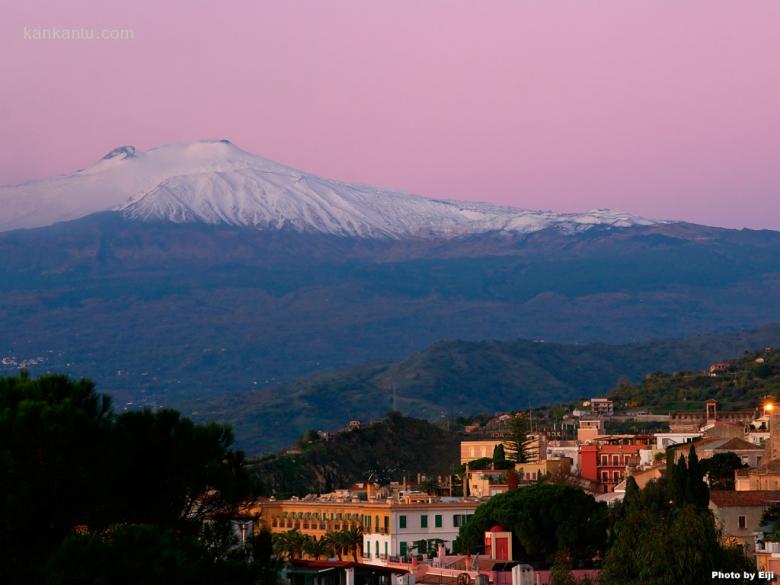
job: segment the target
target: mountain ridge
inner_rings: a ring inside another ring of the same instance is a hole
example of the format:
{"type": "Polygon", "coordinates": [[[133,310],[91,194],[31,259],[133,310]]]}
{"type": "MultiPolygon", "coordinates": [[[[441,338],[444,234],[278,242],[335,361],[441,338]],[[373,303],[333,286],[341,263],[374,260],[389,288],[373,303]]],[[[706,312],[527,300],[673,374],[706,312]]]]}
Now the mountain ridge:
{"type": "Polygon", "coordinates": [[[668,339],[618,345],[600,343],[573,345],[524,340],[502,341],[441,341],[399,361],[370,364],[315,375],[273,388],[191,403],[188,408],[197,419],[231,421],[240,445],[250,452],[280,448],[307,430],[335,430],[353,418],[365,420],[379,418],[396,409],[407,415],[435,420],[447,417],[523,409],[605,394],[623,381],[637,383],[650,373],[661,371],[701,370],[712,363],[751,350],[780,345],[780,323],[748,332],[709,335],[678,339],[668,339]]]}
{"type": "Polygon", "coordinates": [[[268,230],[289,228],[301,232],[314,232],[361,238],[447,238],[494,232],[517,234],[531,233],[553,227],[565,233],[578,233],[596,226],[624,228],[664,223],[621,212],[597,209],[582,213],[560,213],[530,210],[488,203],[429,198],[371,186],[327,179],[280,164],[246,152],[226,140],[167,145],[144,151],[128,146],[117,147],[92,166],[74,173],[0,188],[0,230],[39,227],[82,218],[94,213],[117,211],[132,220],[236,225],[268,230]]]}

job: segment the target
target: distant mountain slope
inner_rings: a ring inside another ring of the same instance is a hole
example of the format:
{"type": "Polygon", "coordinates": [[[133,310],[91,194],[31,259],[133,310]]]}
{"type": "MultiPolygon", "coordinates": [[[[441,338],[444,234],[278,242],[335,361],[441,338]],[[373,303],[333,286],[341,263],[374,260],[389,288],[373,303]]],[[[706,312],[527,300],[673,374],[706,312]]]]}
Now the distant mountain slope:
{"type": "Polygon", "coordinates": [[[738,355],[745,351],[780,344],[780,325],[772,325],[750,333],[708,336],[622,345],[591,344],[585,345],[567,345],[526,341],[442,342],[399,362],[369,365],[318,375],[281,387],[205,401],[193,405],[193,414],[200,418],[228,421],[234,424],[239,444],[249,452],[270,451],[282,446],[307,429],[336,429],[352,418],[367,419],[380,417],[393,408],[393,387],[395,390],[398,410],[413,416],[437,419],[447,416],[518,409],[603,394],[623,379],[637,382],[650,372],[701,369],[725,356],[738,355]]]}
{"type": "Polygon", "coordinates": [[[358,429],[337,434],[327,441],[311,436],[312,442],[302,442],[300,453],[270,455],[250,464],[250,469],[257,477],[267,494],[279,497],[302,496],[311,493],[324,493],[372,478],[379,480],[415,480],[418,473],[449,475],[459,466],[459,437],[457,433],[447,431],[426,421],[402,416],[397,413],[391,413],[382,419],[358,429]]]}

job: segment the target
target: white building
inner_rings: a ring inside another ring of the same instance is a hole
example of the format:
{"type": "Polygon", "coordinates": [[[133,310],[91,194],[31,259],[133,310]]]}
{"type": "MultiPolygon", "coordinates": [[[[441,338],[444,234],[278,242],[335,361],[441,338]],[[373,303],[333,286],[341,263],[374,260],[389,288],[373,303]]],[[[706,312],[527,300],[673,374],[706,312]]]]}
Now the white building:
{"type": "Polygon", "coordinates": [[[662,433],[655,433],[654,437],[656,441],[655,449],[664,450],[670,446],[680,444],[693,442],[694,440],[703,436],[703,433],[699,432],[664,432],[662,433]]]}
{"type": "Polygon", "coordinates": [[[481,502],[475,499],[445,498],[432,499],[428,501],[406,502],[390,502],[388,527],[364,529],[363,546],[363,558],[368,562],[382,562],[391,557],[402,557],[435,552],[439,543],[443,543],[447,549],[452,549],[452,543],[457,537],[461,526],[468,522],[481,502]]]}

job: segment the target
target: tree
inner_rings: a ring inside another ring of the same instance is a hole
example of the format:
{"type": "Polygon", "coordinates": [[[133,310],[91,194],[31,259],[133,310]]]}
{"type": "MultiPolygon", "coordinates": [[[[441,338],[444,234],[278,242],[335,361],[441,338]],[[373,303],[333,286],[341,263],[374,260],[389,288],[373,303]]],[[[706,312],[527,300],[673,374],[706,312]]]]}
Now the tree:
{"type": "Polygon", "coordinates": [[[518,463],[525,463],[527,460],[526,452],[528,439],[529,428],[527,420],[520,413],[511,418],[509,422],[509,455],[511,459],[518,463]]]}
{"type": "Polygon", "coordinates": [[[552,565],[556,551],[563,549],[568,551],[573,562],[587,563],[598,553],[603,554],[606,543],[608,520],[608,512],[606,504],[596,502],[594,498],[580,490],[568,486],[542,483],[497,495],[478,507],[473,517],[460,531],[454,546],[461,553],[478,553],[484,545],[484,533],[498,523],[513,533],[513,551],[516,559],[533,564],[552,565]]]}
{"type": "Polygon", "coordinates": [[[494,463],[498,463],[498,464],[502,463],[506,461],[506,457],[504,445],[501,442],[494,447],[492,459],[494,463]]]}
{"type": "MultiPolygon", "coordinates": [[[[0,565],[5,582],[40,583],[48,560],[68,539],[68,546],[98,551],[88,558],[97,561],[145,529],[118,533],[115,526],[142,525],[154,528],[159,539],[181,538],[183,548],[194,539],[198,544],[204,520],[217,514],[227,516],[252,489],[243,467],[243,454],[231,449],[233,437],[229,428],[217,425],[196,425],[173,410],[113,413],[109,397],[96,393],[94,383],[53,374],[34,378],[24,375],[0,379],[0,565]],[[87,532],[91,539],[71,539],[74,531],[87,532]]],[[[209,557],[208,548],[200,544],[202,556],[209,557]]]]}
{"type": "Polygon", "coordinates": [[[345,536],[343,531],[329,531],[324,535],[323,539],[327,542],[330,547],[330,550],[335,552],[339,560],[343,560],[343,554],[344,550],[348,549],[345,536]]]}
{"type": "Polygon", "coordinates": [[[555,561],[551,568],[550,585],[577,585],[571,574],[571,563],[565,550],[559,550],[555,556],[555,561]]]}
{"type": "Polygon", "coordinates": [[[363,541],[363,533],[361,528],[354,528],[346,530],[328,532],[324,537],[335,552],[341,561],[344,554],[352,554],[354,562],[358,561],[358,553],[362,551],[363,541]]]}
{"type": "Polygon", "coordinates": [[[308,538],[305,542],[303,548],[304,553],[309,557],[318,560],[323,556],[329,556],[331,549],[330,543],[324,538],[318,540],[314,538],[308,538]]]}
{"type": "Polygon", "coordinates": [[[707,459],[701,461],[702,470],[708,475],[709,481],[710,489],[715,490],[733,490],[735,485],[735,471],[747,467],[734,452],[727,452],[725,453],[718,453],[707,459]]]}
{"type": "Polygon", "coordinates": [[[702,575],[709,575],[711,570],[730,571],[743,571],[749,566],[748,561],[739,551],[723,547],[712,514],[708,508],[708,493],[694,448],[691,447],[687,464],[683,455],[675,464],[673,453],[668,453],[666,474],[658,480],[651,481],[641,492],[633,479],[628,477],[625,497],[616,515],[611,545],[606,556],[600,581],[604,585],[664,585],[668,583],[695,585],[702,582],[702,575]]]}
{"type": "Polygon", "coordinates": [[[274,534],[274,549],[277,555],[285,556],[289,559],[299,559],[303,557],[306,545],[310,538],[302,533],[298,529],[294,529],[281,533],[274,534]]]}
{"type": "Polygon", "coordinates": [[[424,479],[418,486],[420,490],[428,494],[435,495],[437,489],[439,485],[437,478],[433,476],[429,476],[424,479]]]}
{"type": "MultiPolygon", "coordinates": [[[[102,585],[128,585],[142,583],[149,585],[207,585],[218,583],[227,585],[256,583],[257,574],[251,564],[240,560],[226,558],[213,561],[192,535],[183,537],[171,530],[149,525],[125,525],[116,527],[102,534],[70,535],[55,549],[44,568],[44,582],[48,585],[72,585],[92,583],[102,585]]],[[[270,585],[274,581],[266,580],[266,584],[270,585]]]]}
{"type": "Polygon", "coordinates": [[[353,561],[358,562],[358,553],[362,551],[363,543],[363,533],[361,528],[352,528],[345,531],[345,542],[347,545],[347,550],[351,552],[353,556],[353,561]]]}

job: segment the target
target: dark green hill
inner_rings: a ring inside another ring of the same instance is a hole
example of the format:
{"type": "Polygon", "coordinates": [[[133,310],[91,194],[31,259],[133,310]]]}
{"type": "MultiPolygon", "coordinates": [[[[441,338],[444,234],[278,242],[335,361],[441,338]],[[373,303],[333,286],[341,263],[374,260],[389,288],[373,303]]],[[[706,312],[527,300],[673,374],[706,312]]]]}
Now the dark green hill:
{"type": "Polygon", "coordinates": [[[780,395],[780,349],[766,349],[761,351],[749,352],[729,362],[729,368],[712,375],[707,371],[668,373],[654,373],[638,384],[620,386],[611,392],[610,396],[622,406],[647,407],[660,412],[675,410],[701,410],[703,401],[710,399],[716,399],[722,409],[744,409],[755,408],[767,399],[776,400],[780,395]]]}
{"type": "Polygon", "coordinates": [[[314,433],[306,433],[299,442],[300,453],[266,456],[253,464],[252,469],[269,495],[286,496],[328,492],[372,477],[378,480],[402,480],[404,476],[411,480],[419,473],[446,475],[452,473],[459,465],[459,436],[424,420],[405,417],[396,412],[391,412],[383,419],[351,431],[337,433],[328,440],[321,439],[314,433]]]}
{"type": "Polygon", "coordinates": [[[570,345],[526,341],[440,342],[402,361],[364,366],[312,376],[297,382],[249,393],[207,400],[190,405],[193,416],[233,423],[239,445],[250,453],[268,452],[287,445],[307,429],[337,429],[349,420],[378,418],[394,408],[408,415],[434,420],[460,415],[521,409],[605,393],[622,382],[639,382],[648,372],[698,370],[727,356],[740,355],[747,350],[780,345],[780,324],[748,333],[716,335],[619,345],[596,344],[570,345]]]}

